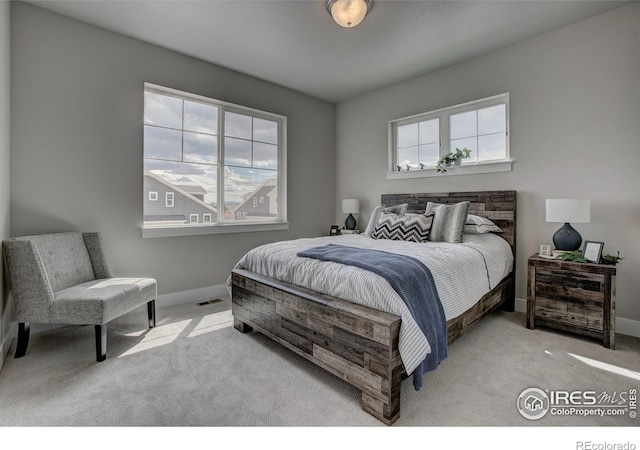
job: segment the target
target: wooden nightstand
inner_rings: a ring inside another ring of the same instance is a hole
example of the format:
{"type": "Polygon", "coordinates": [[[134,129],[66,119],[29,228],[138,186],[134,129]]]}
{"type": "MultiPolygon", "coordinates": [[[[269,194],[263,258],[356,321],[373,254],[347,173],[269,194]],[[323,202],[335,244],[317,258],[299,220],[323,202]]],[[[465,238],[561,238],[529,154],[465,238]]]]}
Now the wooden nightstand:
{"type": "Polygon", "coordinates": [[[595,264],[546,259],[534,254],[528,260],[527,308],[526,317],[526,328],[533,329],[538,325],[558,329],[600,339],[605,347],[615,349],[615,293],[616,271],[615,265],[595,264]]]}

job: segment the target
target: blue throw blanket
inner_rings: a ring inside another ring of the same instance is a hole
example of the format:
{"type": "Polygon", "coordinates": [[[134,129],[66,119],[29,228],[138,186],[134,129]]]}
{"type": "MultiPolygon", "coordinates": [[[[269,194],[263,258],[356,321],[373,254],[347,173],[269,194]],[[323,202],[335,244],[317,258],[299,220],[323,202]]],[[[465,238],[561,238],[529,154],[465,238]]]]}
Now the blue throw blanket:
{"type": "Polygon", "coordinates": [[[447,326],[443,308],[431,272],[426,266],[416,259],[408,256],[390,253],[383,251],[335,245],[331,244],[296,253],[301,257],[305,257],[351,265],[373,272],[385,278],[406,304],[416,322],[426,337],[431,347],[431,352],[413,373],[413,383],[416,391],[422,387],[424,373],[436,369],[439,363],[447,357],[447,326]]]}

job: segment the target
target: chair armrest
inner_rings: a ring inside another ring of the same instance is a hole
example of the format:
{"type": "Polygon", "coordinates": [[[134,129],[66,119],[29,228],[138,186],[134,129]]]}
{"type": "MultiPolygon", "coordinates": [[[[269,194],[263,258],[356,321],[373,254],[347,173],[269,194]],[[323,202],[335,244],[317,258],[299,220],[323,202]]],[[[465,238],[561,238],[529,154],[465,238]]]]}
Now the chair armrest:
{"type": "Polygon", "coordinates": [[[4,255],[8,270],[11,289],[14,299],[16,318],[17,322],[49,323],[49,304],[55,297],[47,274],[42,263],[39,253],[34,243],[28,240],[11,240],[3,241],[4,255]]]}
{"type": "Polygon", "coordinates": [[[109,261],[107,255],[100,233],[83,233],[83,237],[85,242],[93,268],[95,277],[97,279],[111,278],[114,277],[113,271],[109,261]]]}

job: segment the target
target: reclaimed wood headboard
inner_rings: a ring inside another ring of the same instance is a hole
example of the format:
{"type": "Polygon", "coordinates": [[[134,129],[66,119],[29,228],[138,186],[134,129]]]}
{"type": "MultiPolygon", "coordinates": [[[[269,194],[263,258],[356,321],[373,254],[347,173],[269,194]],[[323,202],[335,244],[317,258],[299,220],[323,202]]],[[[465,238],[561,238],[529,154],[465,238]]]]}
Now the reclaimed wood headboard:
{"type": "Polygon", "coordinates": [[[419,213],[426,211],[427,202],[450,204],[466,201],[470,201],[469,213],[489,219],[504,231],[498,234],[510,244],[514,257],[516,253],[516,191],[488,191],[466,192],[436,193],[396,194],[382,194],[381,199],[381,205],[386,207],[404,203],[408,203],[408,212],[419,213]]]}

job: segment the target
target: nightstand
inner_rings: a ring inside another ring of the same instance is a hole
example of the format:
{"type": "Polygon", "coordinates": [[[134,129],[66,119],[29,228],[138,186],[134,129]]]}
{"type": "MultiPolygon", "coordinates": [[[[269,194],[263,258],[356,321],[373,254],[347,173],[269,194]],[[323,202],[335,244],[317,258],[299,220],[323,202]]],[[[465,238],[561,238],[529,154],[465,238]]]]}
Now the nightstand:
{"type": "Polygon", "coordinates": [[[526,328],[533,329],[538,325],[561,330],[595,338],[602,340],[604,347],[615,349],[615,295],[616,269],[615,265],[584,263],[546,259],[534,254],[528,260],[526,328]]]}

